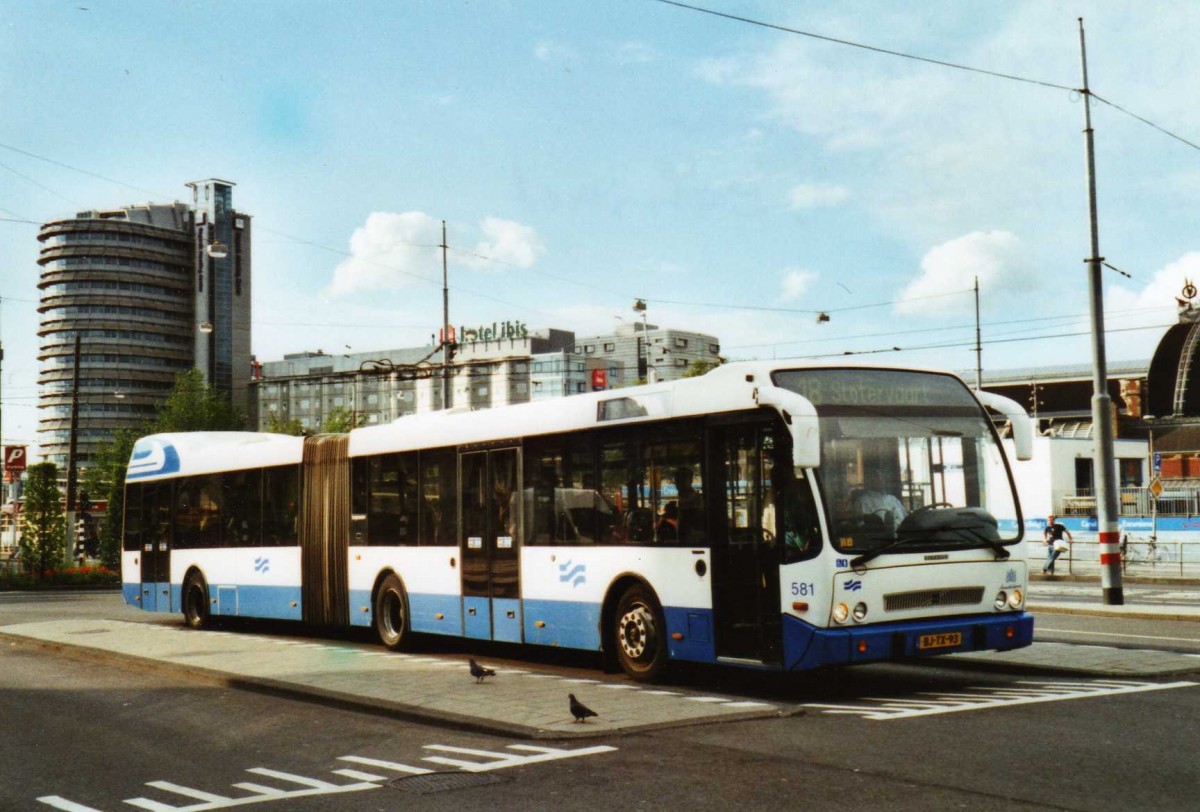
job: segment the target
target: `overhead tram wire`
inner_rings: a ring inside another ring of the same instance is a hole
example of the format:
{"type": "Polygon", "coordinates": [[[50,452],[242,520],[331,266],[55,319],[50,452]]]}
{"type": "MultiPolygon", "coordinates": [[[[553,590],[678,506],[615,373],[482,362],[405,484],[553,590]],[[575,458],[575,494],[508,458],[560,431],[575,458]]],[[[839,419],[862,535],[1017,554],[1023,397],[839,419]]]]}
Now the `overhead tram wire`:
{"type": "Polygon", "coordinates": [[[1200,150],[1200,145],[1197,144],[1164,128],[1152,121],[1128,110],[1123,107],[1100,96],[1093,91],[1089,91],[1089,95],[1094,99],[1119,111],[1147,125],[1169,137],[1178,141],[1196,150],[1200,150]]]}
{"type": "Polygon", "coordinates": [[[888,306],[904,302],[921,301],[971,293],[974,289],[965,289],[958,291],[953,291],[919,297],[838,308],[805,309],[742,305],[723,303],[712,303],[662,299],[654,297],[640,297],[648,303],[665,304],[699,307],[707,307],[723,309],[746,310],[760,312],[773,312],[806,314],[810,315],[821,313],[832,314],[888,306]]]}
{"type": "MultiPolygon", "coordinates": [[[[655,0],[655,2],[734,21],[827,42],[952,69],[980,74],[1028,84],[1077,93],[1085,92],[1079,88],[1007,73],[917,55],[815,33],[680,2],[676,0],[655,0]]],[[[1101,96],[1089,89],[1088,94],[1095,100],[1111,107],[1196,150],[1200,150],[1200,145],[1177,134],[1101,96]]]]}
{"type": "MultiPolygon", "coordinates": [[[[902,347],[896,346],[863,350],[849,350],[838,352],[793,356],[798,359],[815,359],[890,352],[907,352],[940,349],[971,348],[975,347],[975,340],[902,347]]],[[[1090,336],[1090,330],[1048,335],[1031,336],[997,339],[992,339],[982,342],[985,345],[1005,344],[1061,338],[1090,336]]],[[[1158,324],[1105,330],[1105,335],[1154,329],[1159,330],[1169,328],[1172,324],[1158,324]]]]}
{"type": "Polygon", "coordinates": [[[670,0],[655,0],[661,3],[700,13],[827,42],[856,48],[882,54],[964,71],[1061,90],[1072,91],[1079,90],[1074,87],[1030,78],[917,55],[815,33],[745,17],[730,14],[703,7],[670,0]]]}

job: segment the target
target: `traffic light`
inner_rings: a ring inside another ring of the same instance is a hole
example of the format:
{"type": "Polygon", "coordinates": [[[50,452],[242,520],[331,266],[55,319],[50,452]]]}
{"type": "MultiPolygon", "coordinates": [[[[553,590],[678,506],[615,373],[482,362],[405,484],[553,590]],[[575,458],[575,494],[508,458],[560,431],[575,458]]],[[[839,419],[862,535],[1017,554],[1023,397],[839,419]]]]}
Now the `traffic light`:
{"type": "Polygon", "coordinates": [[[78,496],[78,510],[83,513],[88,513],[92,507],[90,497],[87,491],[80,489],[78,496]]]}

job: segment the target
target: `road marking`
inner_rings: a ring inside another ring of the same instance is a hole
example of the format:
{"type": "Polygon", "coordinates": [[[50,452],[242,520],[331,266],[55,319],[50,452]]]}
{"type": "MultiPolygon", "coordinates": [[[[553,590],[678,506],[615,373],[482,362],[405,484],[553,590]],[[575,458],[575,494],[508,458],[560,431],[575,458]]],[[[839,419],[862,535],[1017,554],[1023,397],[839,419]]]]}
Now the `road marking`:
{"type": "MultiPolygon", "coordinates": [[[[380,788],[388,778],[351,769],[332,770],[334,774],[358,780],[350,784],[337,784],[306,776],[256,766],[245,771],[294,785],[299,785],[302,789],[287,789],[248,782],[234,783],[232,787],[254,794],[233,798],[164,781],[147,782],[146,786],[183,796],[201,802],[184,806],[177,806],[143,797],[124,800],[125,804],[156,812],[207,812],[282,800],[365,791],[380,788]]],[[[595,755],[616,751],[615,747],[603,745],[570,750],[550,747],[520,744],[506,746],[506,750],[515,752],[493,751],[434,744],[424,745],[423,750],[479,757],[479,761],[424,755],[421,759],[432,763],[459,766],[463,772],[484,772],[564,759],[595,755]]],[[[413,775],[428,774],[431,770],[384,760],[354,755],[337,757],[339,761],[345,761],[413,775]]],[[[103,811],[54,795],[38,797],[37,802],[62,812],[99,812],[103,811]]]]}
{"type": "Polygon", "coordinates": [[[426,774],[432,771],[427,769],[376,759],[357,756],[341,756],[339,760],[362,764],[368,766],[372,766],[409,774],[426,774]]]}
{"type": "Polygon", "coordinates": [[[64,799],[59,796],[48,796],[36,799],[42,803],[64,812],[101,812],[98,810],[64,799]]]}
{"type": "Polygon", "coordinates": [[[1200,641],[1195,638],[1187,638],[1164,636],[1154,636],[1129,634],[1106,632],[1088,632],[1076,630],[1045,628],[1038,627],[1037,631],[1059,634],[1070,634],[1090,636],[1099,636],[1125,638],[1129,638],[1143,640],[1156,640],[1163,641],[1197,643],[1200,641]]]}
{"type": "Polygon", "coordinates": [[[856,715],[872,720],[892,720],[1009,706],[1191,687],[1199,683],[1184,681],[1165,684],[1115,680],[1095,680],[1090,682],[1018,681],[1017,686],[1029,685],[1033,687],[971,687],[962,692],[921,692],[916,696],[925,696],[931,699],[864,697],[859,701],[880,703],[875,705],[849,704],[805,703],[804,707],[818,709],[827,714],[856,715]]]}
{"type": "Polygon", "coordinates": [[[338,769],[333,771],[335,774],[362,781],[377,782],[388,780],[386,776],[382,776],[351,769],[338,769]]]}

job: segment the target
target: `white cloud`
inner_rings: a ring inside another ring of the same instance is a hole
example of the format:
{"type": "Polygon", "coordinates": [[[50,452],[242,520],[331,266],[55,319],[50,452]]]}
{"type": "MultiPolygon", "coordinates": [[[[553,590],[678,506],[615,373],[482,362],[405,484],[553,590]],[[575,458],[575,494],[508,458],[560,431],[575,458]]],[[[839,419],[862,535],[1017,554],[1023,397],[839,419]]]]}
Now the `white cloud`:
{"type": "Polygon", "coordinates": [[[1042,285],[1016,234],[1006,231],[973,232],[936,246],[926,253],[920,263],[921,273],[901,291],[895,309],[898,313],[911,315],[948,312],[966,305],[950,298],[944,295],[972,289],[976,275],[980,283],[981,299],[992,309],[1019,296],[1026,297],[1042,285]]]}
{"type": "Polygon", "coordinates": [[[847,201],[850,197],[850,191],[843,186],[832,184],[801,184],[792,188],[789,193],[789,205],[792,210],[837,206],[847,201]]]}
{"type": "Polygon", "coordinates": [[[363,290],[393,290],[410,286],[420,277],[434,281],[438,276],[434,260],[436,256],[429,247],[440,244],[440,222],[421,212],[414,211],[405,213],[375,212],[369,215],[364,225],[356,228],[350,239],[350,257],[340,262],[335,269],[328,293],[333,296],[343,296],[363,290]]]}
{"type": "MultiPolygon", "coordinates": [[[[1119,359],[1149,359],[1167,327],[1175,323],[1177,315],[1177,301],[1186,282],[1200,285],[1200,252],[1191,251],[1156,271],[1148,284],[1140,290],[1132,290],[1121,285],[1111,284],[1112,274],[1107,272],[1105,324],[1112,347],[1108,356],[1119,359]]],[[[1200,306],[1200,298],[1196,298],[1193,305],[1200,306]]]]}
{"type": "Polygon", "coordinates": [[[539,60],[545,62],[554,62],[566,60],[574,56],[573,50],[567,46],[550,40],[538,41],[534,48],[534,56],[539,60]]]}
{"type": "Polygon", "coordinates": [[[487,262],[476,257],[466,257],[466,261],[474,267],[499,270],[497,262],[521,268],[531,267],[545,252],[545,247],[534,229],[516,222],[494,217],[486,217],[480,225],[485,238],[474,248],[474,254],[487,258],[496,262],[487,262]]]}
{"type": "Polygon", "coordinates": [[[795,301],[801,299],[817,278],[817,274],[808,270],[789,270],[784,276],[782,284],[782,292],[781,297],[783,301],[795,301]]]}
{"type": "MultiPolygon", "coordinates": [[[[350,257],[339,263],[325,294],[334,297],[344,297],[355,293],[394,290],[409,287],[423,279],[441,285],[441,262],[438,250],[442,239],[440,222],[421,212],[374,212],[368,216],[365,224],[355,229],[350,239],[350,257]]],[[[496,217],[487,217],[478,225],[483,237],[471,251],[457,254],[456,261],[473,269],[503,272],[507,267],[529,268],[545,253],[545,247],[534,229],[516,222],[496,217]]]]}
{"type": "Polygon", "coordinates": [[[631,41],[620,44],[613,58],[616,63],[622,65],[650,63],[655,60],[657,55],[654,49],[646,43],[638,41],[631,41]]]}

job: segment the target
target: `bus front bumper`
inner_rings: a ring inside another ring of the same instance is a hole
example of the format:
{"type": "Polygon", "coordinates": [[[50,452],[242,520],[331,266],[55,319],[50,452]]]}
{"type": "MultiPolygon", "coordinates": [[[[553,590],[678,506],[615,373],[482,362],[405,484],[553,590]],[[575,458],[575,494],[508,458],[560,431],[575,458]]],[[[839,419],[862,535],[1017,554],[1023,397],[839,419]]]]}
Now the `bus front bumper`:
{"type": "Polygon", "coordinates": [[[784,670],[805,670],[824,666],[895,660],[960,652],[1013,649],[1031,645],[1033,638],[1033,616],[1024,611],[999,614],[976,615],[915,621],[905,621],[857,627],[819,628],[786,614],[783,619],[784,670]]]}

